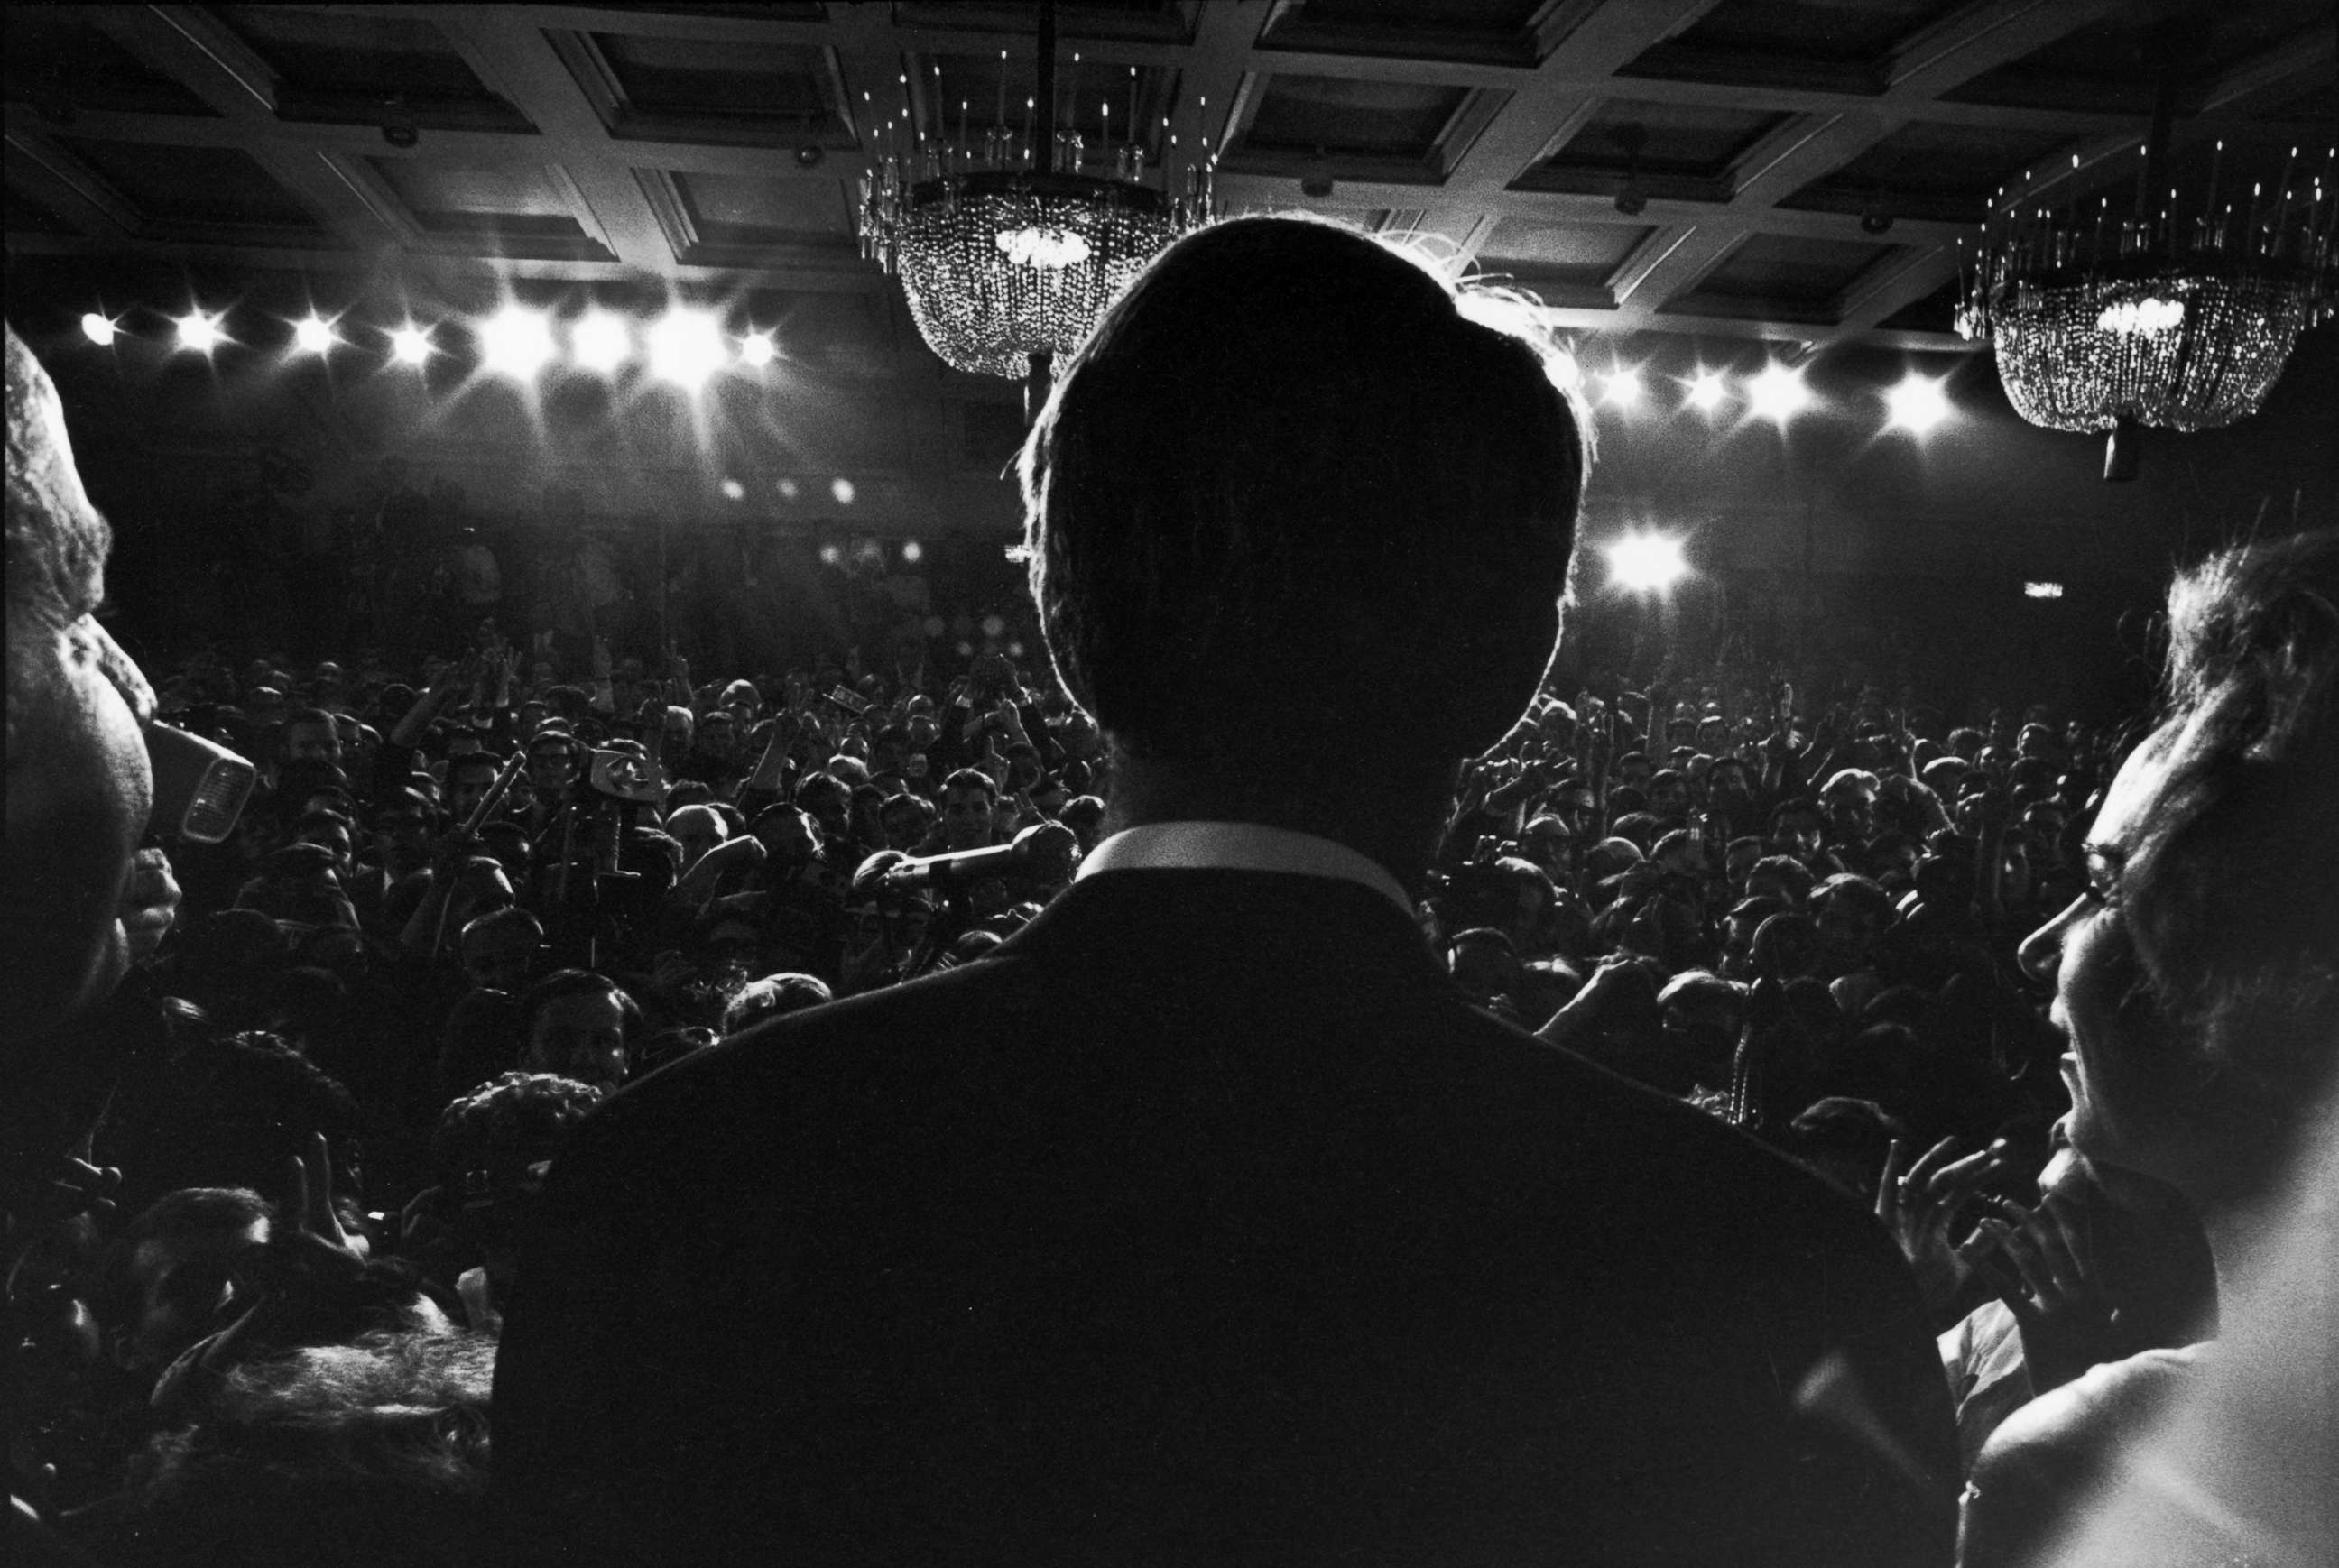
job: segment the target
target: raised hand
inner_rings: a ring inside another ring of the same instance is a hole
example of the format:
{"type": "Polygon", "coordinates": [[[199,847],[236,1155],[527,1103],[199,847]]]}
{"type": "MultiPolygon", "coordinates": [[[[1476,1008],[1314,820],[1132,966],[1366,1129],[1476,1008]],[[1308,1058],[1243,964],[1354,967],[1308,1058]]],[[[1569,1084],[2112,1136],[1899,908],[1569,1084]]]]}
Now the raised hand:
{"type": "Polygon", "coordinates": [[[2029,1211],[2009,1203],[1999,1205],[2001,1217],[1981,1222],[1996,1250],[1976,1259],[1978,1267],[2018,1321],[2034,1391],[2041,1394],[2074,1378],[2096,1365],[2124,1359],[2144,1348],[2104,1287],[2082,1216],[2070,1199],[2052,1194],[2029,1211]]]}
{"type": "Polygon", "coordinates": [[[1975,1153],[1952,1159],[1957,1139],[1945,1137],[1903,1169],[1907,1148],[1897,1139],[1890,1143],[1878,1188],[1874,1211],[1910,1263],[1930,1317],[1938,1324],[1945,1323],[1952,1306],[1972,1275],[1978,1259],[1998,1244],[1979,1229],[1960,1244],[1949,1239],[1956,1218],[1982,1183],[2006,1168],[2006,1142],[2001,1139],[1975,1153]]]}

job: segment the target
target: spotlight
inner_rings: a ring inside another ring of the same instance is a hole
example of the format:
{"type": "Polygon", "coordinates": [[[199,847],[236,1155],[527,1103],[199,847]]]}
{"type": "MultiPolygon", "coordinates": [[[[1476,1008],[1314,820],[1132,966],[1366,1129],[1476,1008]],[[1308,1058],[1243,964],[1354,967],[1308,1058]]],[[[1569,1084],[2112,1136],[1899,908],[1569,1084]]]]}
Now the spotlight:
{"type": "Polygon", "coordinates": [[[484,368],[524,380],[531,379],[557,351],[545,314],[515,305],[508,307],[481,326],[479,335],[484,368]]]}
{"type": "Polygon", "coordinates": [[[800,493],[800,486],[798,481],[792,478],[783,478],[775,481],[775,490],[784,500],[792,502],[797,499],[800,493]]]}
{"type": "Polygon", "coordinates": [[[856,487],[849,478],[839,477],[834,479],[830,488],[832,496],[839,506],[851,506],[858,496],[856,487]]]}
{"type": "Polygon", "coordinates": [[[1620,409],[1629,409],[1639,403],[1643,390],[1638,370],[1631,368],[1618,368],[1603,376],[1604,390],[1603,401],[1610,406],[1620,409]]]}
{"type": "Polygon", "coordinates": [[[656,376],[694,391],[699,389],[729,358],[721,330],[712,314],[676,306],[650,329],[647,336],[650,367],[656,376]]]}
{"type": "Polygon", "coordinates": [[[1912,372],[1884,394],[1888,406],[1888,429],[1901,429],[1921,437],[1949,417],[1951,409],[1941,381],[1912,372]]]}
{"type": "Polygon", "coordinates": [[[390,332],[391,354],[396,362],[419,367],[436,351],[428,330],[410,324],[390,332]]]}
{"type": "Polygon", "coordinates": [[[198,310],[177,321],[178,347],[209,355],[218,345],[223,338],[218,324],[220,318],[205,316],[198,310]]]}
{"type": "Polygon", "coordinates": [[[1660,534],[1634,532],[1609,546],[1607,551],[1613,584],[1633,593],[1660,593],[1669,588],[1689,570],[1678,539],[1660,534]]]}
{"type": "Polygon", "coordinates": [[[726,478],[721,481],[720,489],[729,500],[737,501],[744,499],[745,491],[743,483],[735,478],[726,478]]]}
{"type": "Polygon", "coordinates": [[[597,373],[607,374],[618,369],[632,353],[631,335],[627,322],[617,315],[597,309],[587,312],[571,330],[572,356],[577,364],[597,373]]]}
{"type": "Polygon", "coordinates": [[[2026,597],[2034,599],[2058,599],[2063,596],[2064,588],[2062,583],[2050,581],[2028,581],[2023,585],[2026,597]]]}
{"type": "Polygon", "coordinates": [[[1726,378],[1719,371],[1702,371],[1692,380],[1685,397],[1685,404],[1702,412],[1710,413],[1719,407],[1728,395],[1726,378]]]}
{"type": "Polygon", "coordinates": [[[739,356],[743,363],[755,368],[760,368],[769,364],[776,355],[770,332],[750,332],[743,339],[739,356]]]}
{"type": "Polygon", "coordinates": [[[97,312],[89,312],[81,317],[79,325],[86,339],[94,344],[103,347],[111,346],[119,333],[113,320],[97,312]]]}
{"type": "Polygon", "coordinates": [[[313,315],[295,324],[293,330],[293,345],[296,351],[323,355],[340,341],[330,324],[313,315]]]}
{"type": "Polygon", "coordinates": [[[843,559],[842,547],[833,542],[820,547],[818,553],[818,557],[822,564],[831,567],[840,566],[843,559]]]}
{"type": "Polygon", "coordinates": [[[913,538],[904,542],[901,549],[901,555],[903,561],[912,564],[916,564],[922,560],[923,552],[921,543],[913,538]]]}
{"type": "Polygon", "coordinates": [[[1781,427],[1811,401],[1811,395],[1800,372],[1783,362],[1772,361],[1748,383],[1747,393],[1752,413],[1781,427]]]}

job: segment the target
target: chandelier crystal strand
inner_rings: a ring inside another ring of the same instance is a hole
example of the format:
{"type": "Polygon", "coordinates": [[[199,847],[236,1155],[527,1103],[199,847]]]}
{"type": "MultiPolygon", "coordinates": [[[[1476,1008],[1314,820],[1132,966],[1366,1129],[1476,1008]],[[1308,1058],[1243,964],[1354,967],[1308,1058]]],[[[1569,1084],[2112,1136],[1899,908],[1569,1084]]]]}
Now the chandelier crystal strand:
{"type": "Polygon", "coordinates": [[[1211,218],[1216,203],[1208,167],[1188,170],[1185,196],[1175,197],[1165,162],[1160,186],[1145,182],[1150,163],[1136,139],[1136,73],[1130,72],[1130,146],[1119,161],[1107,144],[1100,176],[1081,173],[1087,148],[1074,126],[1047,127],[1039,133],[1048,145],[1024,146],[1004,123],[1007,95],[1002,55],[998,90],[1000,123],[969,138],[962,106],[956,143],[930,147],[923,163],[908,169],[883,151],[862,185],[858,228],[862,254],[901,280],[913,318],[929,346],[952,368],[966,372],[1023,380],[1038,354],[1060,360],[1080,347],[1106,307],[1165,246],[1211,218]]]}
{"type": "Polygon", "coordinates": [[[2181,218],[2186,204],[2173,189],[2162,203],[2147,203],[2140,179],[2137,212],[2107,232],[2105,206],[2068,217],[1991,203],[1958,315],[1958,329],[1969,339],[1990,340],[2009,402],[2025,419],[2046,428],[2079,432],[2109,432],[2128,422],[2190,432],[2228,425],[2255,414],[2282,373],[2298,335],[2329,320],[2339,294],[2333,251],[2332,153],[2305,201],[2293,189],[2296,149],[2276,187],[2257,186],[2244,202],[2220,202],[2221,143],[2197,219],[2181,218]]]}

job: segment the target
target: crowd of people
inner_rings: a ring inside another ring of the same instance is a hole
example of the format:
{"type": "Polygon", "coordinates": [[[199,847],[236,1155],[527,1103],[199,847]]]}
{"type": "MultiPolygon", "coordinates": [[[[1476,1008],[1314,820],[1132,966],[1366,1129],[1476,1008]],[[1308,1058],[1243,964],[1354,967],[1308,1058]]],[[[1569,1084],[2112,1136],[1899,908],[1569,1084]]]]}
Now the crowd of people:
{"type": "MultiPolygon", "coordinates": [[[[1517,722],[1426,745],[1446,777],[1425,794],[1407,751],[1365,726],[1407,723],[1396,704],[1291,720],[1234,784],[1212,724],[1256,738],[1281,723],[1261,688],[1318,678],[1308,657],[1203,681],[1202,717],[1166,710],[1061,607],[1069,546],[1034,564],[1056,666],[1022,667],[998,646],[932,666],[837,656],[789,670],[708,669],[597,641],[572,666],[528,627],[480,624],[469,646],[413,666],[205,649],[141,675],[91,618],[104,536],[77,527],[38,429],[39,369],[9,340],[9,964],[33,972],[20,932],[74,941],[76,857],[104,858],[79,795],[46,823],[32,776],[56,698],[19,695],[19,614],[64,636],[136,723],[200,735],[257,767],[254,792],[216,843],[148,834],[123,858],[121,973],[10,1001],[11,1492],[56,1561],[159,1563],[431,1562],[474,1554],[488,1531],[491,1387],[505,1314],[582,1199],[546,1194],[573,1138],[639,1079],[709,1090],[686,1058],[827,1051],[832,1035],[773,1019],[895,1020],[871,1098],[909,1068],[952,1081],[992,1044],[948,999],[1002,996],[1085,863],[1108,871],[1118,829],[1235,816],[1404,865],[1358,826],[1377,795],[1444,801],[1400,902],[1461,1001],[1801,1166],[1899,1250],[1957,1429],[1954,1457],[1905,1436],[1927,1414],[1870,1415],[1909,1474],[1907,1557],[1969,1477],[1968,1559],[2020,1562],[2079,1494],[2068,1430],[2101,1415],[2103,1373],[2211,1337],[2219,1314],[2220,1216],[2274,1177],[2238,1174],[2237,1140],[2285,1150],[2276,1103],[2323,1080],[2332,977],[2280,922],[2327,932],[2330,897],[2258,850],[2259,830],[2203,829],[2175,849],[2110,819],[2223,821],[2200,797],[2243,789],[2254,812],[2308,812],[2287,770],[2332,745],[2334,627],[2249,626],[2330,587],[2330,545],[2231,559],[2185,590],[2173,720],[2144,751],[2206,757],[2140,807],[2130,754],[2143,725],[2081,721],[2040,691],[1953,714],[1810,673],[1724,671],[1633,691],[1611,672],[1538,679],[1517,722]],[[2167,996],[2184,1038],[2110,1064],[2067,1055],[2085,1008],[2122,1020],[2167,996]],[[2148,1114],[2113,1109],[2102,1078],[2177,1073],[2202,1102],[2243,1081],[2250,1090],[2211,1135],[2163,1088],[2148,1114]],[[2103,906],[2127,904],[2138,948],[2077,991],[2069,972],[2103,906]],[[2223,996],[2197,965],[2245,962],[2241,929],[2297,959],[2279,978],[2223,996]],[[2246,922],[2199,882],[2221,854],[2269,880],[2246,922]],[[2046,1397],[2077,1386],[2095,1401],[2074,1415],[2046,1397]]],[[[1081,959],[1092,972],[1187,964],[1182,928],[1081,959]]],[[[1267,942],[1244,984],[1315,995],[1291,951],[1267,942]]],[[[765,1124],[783,1162],[828,1137],[786,1110],[765,1124]]],[[[797,1267],[876,1267],[823,1230],[797,1267]]],[[[799,1524],[816,1505],[774,1478],[771,1513],[799,1524]]],[[[1268,657],[1281,645],[1253,626],[1217,653],[1268,657]]],[[[1087,482],[1061,431],[1053,483],[1087,482]]],[[[1200,916],[1239,930],[1256,892],[1200,916]]],[[[854,1376],[799,1344],[806,1378],[854,1376]]],[[[617,1312],[581,1273],[577,1311],[617,1312]]],[[[617,1257],[656,1295],[658,1257],[617,1257]]],[[[2300,853],[2327,867],[2329,824],[2300,853]]]]}

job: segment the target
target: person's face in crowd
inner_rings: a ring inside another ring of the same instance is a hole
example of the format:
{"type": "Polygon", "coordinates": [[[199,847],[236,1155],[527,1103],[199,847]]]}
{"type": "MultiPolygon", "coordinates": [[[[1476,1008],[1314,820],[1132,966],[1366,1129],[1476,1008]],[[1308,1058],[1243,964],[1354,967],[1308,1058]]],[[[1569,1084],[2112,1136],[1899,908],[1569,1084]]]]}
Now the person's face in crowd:
{"type": "Polygon", "coordinates": [[[1724,924],[1724,942],[1720,970],[1725,978],[1751,981],[1754,977],[1752,961],[1755,931],[1760,922],[1750,916],[1732,915],[1726,919],[1724,924]]]}
{"type": "Polygon", "coordinates": [[[923,839],[926,829],[925,814],[913,806],[904,805],[886,809],[881,814],[884,847],[903,852],[913,851],[923,839]]]}
{"type": "Polygon", "coordinates": [[[685,871],[728,836],[723,821],[713,810],[693,805],[676,812],[666,823],[666,831],[682,845],[683,865],[685,871]]]}
{"type": "Polygon", "coordinates": [[[534,747],[528,754],[528,770],[529,780],[539,797],[548,804],[557,803],[575,784],[578,775],[577,757],[574,749],[564,744],[534,747]]]}
{"type": "Polygon", "coordinates": [[[729,759],[735,754],[738,730],[730,714],[719,709],[706,715],[700,720],[698,729],[698,748],[708,755],[720,759],[729,759]]]}
{"type": "Polygon", "coordinates": [[[384,813],[375,820],[375,842],[385,867],[397,875],[419,868],[428,859],[429,826],[424,816],[410,809],[395,809],[384,813]]]}
{"type": "Polygon", "coordinates": [[[1620,764],[1617,770],[1617,776],[1621,782],[1633,787],[1645,789],[1654,770],[1645,757],[1629,760],[1620,764]]]}
{"type": "Polygon", "coordinates": [[[1821,900],[1813,912],[1819,949],[1819,971],[1824,979],[1854,971],[1865,964],[1874,945],[1875,932],[1868,917],[1856,912],[1841,896],[1821,900]]]}
{"type": "Polygon", "coordinates": [[[992,829],[994,842],[1004,843],[1012,840],[1015,833],[1020,812],[1019,804],[1012,797],[1003,794],[992,805],[992,829]]]}
{"type": "Polygon", "coordinates": [[[1684,782],[1677,778],[1664,780],[1651,786],[1648,807],[1655,814],[1667,820],[1677,821],[1686,816],[1689,805],[1689,793],[1684,782]]]}
{"type": "Polygon", "coordinates": [[[834,792],[821,792],[812,808],[824,842],[842,842],[851,836],[852,825],[849,797],[834,792]]]}
{"type": "Polygon", "coordinates": [[[942,814],[948,850],[954,852],[982,847],[990,843],[994,826],[991,798],[986,792],[971,785],[945,789],[942,814]]]}
{"type": "Polygon", "coordinates": [[[806,813],[793,809],[780,809],[765,812],[753,825],[752,832],[764,845],[770,863],[781,869],[797,868],[810,863],[819,853],[822,843],[817,829],[806,813]]]}
{"type": "Polygon", "coordinates": [[[539,1009],[531,1023],[527,1054],[532,1070],[558,1073],[607,1088],[622,1086],[627,1072],[624,1012],[616,996],[608,991],[559,997],[539,1009]]]}
{"type": "Polygon", "coordinates": [[[932,908],[923,902],[910,901],[892,914],[893,942],[896,951],[913,952],[923,943],[930,931],[932,917],[932,908]]]}
{"type": "Polygon", "coordinates": [[[1693,840],[1669,848],[1656,863],[1659,869],[1671,875],[1696,879],[1703,878],[1706,871],[1705,853],[1702,843],[1693,840]]]}
{"type": "Polygon", "coordinates": [[[534,735],[542,725],[548,711],[543,702],[531,700],[521,704],[516,713],[515,721],[516,733],[524,741],[534,735]]]}
{"type": "Polygon", "coordinates": [[[496,777],[495,770],[459,763],[449,768],[449,780],[450,814],[459,822],[468,821],[471,814],[487,797],[496,777]]]}
{"type": "Polygon", "coordinates": [[[1743,765],[1733,757],[1717,756],[1708,772],[1707,785],[1710,798],[1719,802],[1725,799],[1742,799],[1747,793],[1743,765]]]}
{"type": "Polygon", "coordinates": [[[1701,721],[1697,729],[1699,749],[1707,753],[1718,754],[1728,746],[1729,738],[1727,723],[1721,716],[1709,716],[1701,721]]]}
{"type": "Polygon", "coordinates": [[[1822,827],[1817,816],[1805,812],[1796,812],[1781,818],[1773,840],[1775,852],[1804,860],[1818,854],[1822,843],[1822,827]]]}
{"type": "Polygon", "coordinates": [[[2045,725],[2036,723],[2024,725],[2017,739],[2016,754],[2020,758],[2044,757],[2049,754],[2054,745],[2053,734],[2045,725]]]}
{"type": "Polygon", "coordinates": [[[1912,843],[1904,843],[1882,853],[1875,873],[1878,881],[1888,887],[1904,888],[1911,883],[1920,853],[1919,846],[1912,843]]]}
{"type": "Polygon", "coordinates": [[[235,839],[239,858],[248,865],[256,864],[282,845],[283,840],[281,823],[266,813],[246,813],[239,818],[235,831],[235,839]]]}
{"type": "Polygon", "coordinates": [[[226,1325],[246,1304],[241,1297],[252,1288],[243,1278],[271,1241],[270,1222],[262,1217],[240,1229],[193,1230],[146,1239],[133,1251],[127,1271],[136,1315],[133,1322],[118,1326],[114,1342],[114,1360],[127,1369],[159,1373],[184,1351],[226,1325]]]}
{"type": "Polygon", "coordinates": [[[337,874],[346,876],[352,865],[352,847],[349,830],[337,824],[322,824],[302,831],[300,841],[322,846],[332,855],[337,874]]]}
{"type": "Polygon", "coordinates": [[[1678,1001],[1664,1010],[1661,1027],[1671,1044],[1709,1067],[1725,1066],[1732,1060],[1737,1041],[1737,1021],[1733,1009],[1722,1001],[1693,1003],[1678,1001]]]}
{"type": "Polygon", "coordinates": [[[496,990],[517,995],[528,985],[538,955],[537,933],[522,922],[509,923],[497,922],[463,938],[461,957],[466,974],[475,987],[496,990]]]}
{"type": "Polygon", "coordinates": [[[499,864],[466,868],[460,874],[449,904],[449,925],[458,928],[478,915],[515,903],[513,886],[499,864]]]}
{"type": "Polygon", "coordinates": [[[2188,1092],[2158,1067],[2146,1001],[2139,994],[2141,962],[2127,927],[2126,863],[2141,852],[2153,823],[2172,807],[2166,799],[2182,736],[2164,725],[2133,753],[2115,778],[2089,833],[2088,888],[2022,943],[2018,955],[2027,971],[2057,985],[2049,1017],[2070,1043],[2061,1067],[2073,1102],[2068,1123],[2072,1149],[2097,1164],[2120,1166],[2166,1178],[2184,1120],[2178,1102],[2188,1092]]]}
{"type": "Polygon", "coordinates": [[[856,798],[852,804],[851,837],[857,843],[872,845],[883,844],[885,841],[881,812],[882,798],[856,798]]]}
{"type": "Polygon", "coordinates": [[[923,754],[930,750],[939,736],[939,724],[930,715],[919,715],[912,716],[905,725],[911,748],[913,753],[923,754]]]}
{"type": "Polygon", "coordinates": [[[1865,791],[1847,786],[1833,792],[1826,798],[1826,804],[1831,823],[1841,840],[1863,839],[1873,832],[1873,806],[1865,791]]]}
{"type": "Polygon", "coordinates": [[[1467,942],[1456,945],[1450,958],[1450,971],[1456,982],[1470,999],[1485,1006],[1499,1001],[1515,1002],[1519,976],[1517,960],[1492,942],[1467,942]]]}
{"type": "MultiPolygon", "coordinates": [[[[152,812],[153,780],[141,727],[153,711],[153,695],[138,667],[90,615],[56,627],[11,609],[6,625],[8,679],[5,853],[0,854],[0,932],[5,933],[7,975],[0,1024],[11,1036],[47,1028],[107,995],[129,966],[129,939],[121,921],[134,852],[152,812]]],[[[64,478],[73,475],[61,413],[52,433],[64,478]]]]}
{"type": "Polygon", "coordinates": [[[1731,848],[1725,852],[1725,872],[1728,879],[1733,888],[1743,888],[1746,884],[1747,877],[1753,865],[1762,857],[1760,845],[1748,843],[1731,848]]]}
{"type": "Polygon", "coordinates": [[[310,722],[289,724],[283,734],[283,750],[288,762],[319,761],[338,765],[342,758],[342,745],[340,738],[332,725],[310,722]]]}
{"type": "Polygon", "coordinates": [[[2042,802],[2026,807],[2022,820],[2023,837],[2034,864],[2042,868],[2059,866],[2063,860],[2063,840],[2068,820],[2058,804],[2042,802]]]}
{"type": "Polygon", "coordinates": [[[1772,897],[1780,899],[1791,905],[1794,902],[1793,892],[1784,879],[1774,872],[1764,871],[1752,873],[1747,877],[1742,894],[1747,898],[1772,897]]]}

